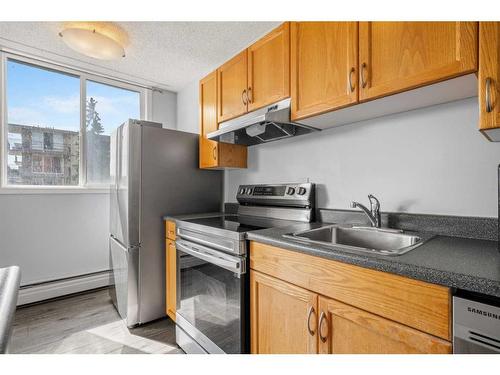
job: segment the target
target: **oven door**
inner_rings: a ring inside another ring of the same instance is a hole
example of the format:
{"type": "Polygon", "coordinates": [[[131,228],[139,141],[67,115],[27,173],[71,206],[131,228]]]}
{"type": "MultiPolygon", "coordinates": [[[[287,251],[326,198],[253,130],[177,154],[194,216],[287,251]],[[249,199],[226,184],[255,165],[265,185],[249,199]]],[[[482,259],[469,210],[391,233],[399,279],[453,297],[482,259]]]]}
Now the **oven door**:
{"type": "Polygon", "coordinates": [[[246,326],[248,305],[245,300],[248,292],[245,258],[230,255],[199,244],[180,239],[176,241],[177,257],[177,300],[176,323],[205,350],[210,353],[244,353],[248,350],[246,326]]]}

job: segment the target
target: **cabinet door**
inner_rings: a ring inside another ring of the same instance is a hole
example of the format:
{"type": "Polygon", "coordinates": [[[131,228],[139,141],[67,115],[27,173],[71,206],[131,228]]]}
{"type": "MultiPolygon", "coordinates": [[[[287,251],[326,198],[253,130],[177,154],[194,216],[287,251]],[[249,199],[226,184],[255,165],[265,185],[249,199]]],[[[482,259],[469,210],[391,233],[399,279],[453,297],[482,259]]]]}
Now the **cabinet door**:
{"type": "Polygon", "coordinates": [[[218,129],[217,116],[217,73],[214,71],[200,81],[199,90],[199,103],[200,129],[199,152],[199,160],[200,168],[212,168],[218,166],[218,151],[217,142],[206,139],[206,135],[218,129]]]}
{"type": "Polygon", "coordinates": [[[319,301],[319,352],[325,354],[412,354],[416,353],[427,354],[442,354],[451,353],[451,343],[441,339],[392,321],[340,302],[320,296],[319,301]]]}
{"type": "Polygon", "coordinates": [[[480,128],[488,138],[496,141],[500,141],[500,131],[492,129],[500,128],[500,26],[500,22],[481,22],[480,26],[479,41],[480,45],[479,54],[479,94],[480,116],[480,128]]]}
{"type": "Polygon", "coordinates": [[[359,49],[360,101],[388,95],[476,71],[477,67],[477,22],[359,22],[359,49]]]}
{"type": "Polygon", "coordinates": [[[177,278],[176,261],[176,251],[175,242],[167,238],[166,243],[166,312],[169,317],[175,322],[176,306],[176,282],[177,278]]]}
{"type": "Polygon", "coordinates": [[[248,110],[250,111],[273,103],[290,96],[290,51],[289,22],[286,22],[258,41],[248,48],[248,110]]]}
{"type": "Polygon", "coordinates": [[[219,167],[219,157],[218,142],[210,140],[201,135],[200,134],[199,141],[199,167],[203,169],[206,168],[215,168],[219,167]]]}
{"type": "Polygon", "coordinates": [[[293,121],[299,119],[337,109],[357,102],[358,98],[357,70],[358,60],[358,22],[291,22],[291,88],[292,104],[291,113],[293,121]]]}
{"type": "Polygon", "coordinates": [[[247,109],[247,50],[244,50],[220,67],[217,71],[218,115],[218,123],[222,122],[246,113],[247,109]]]}
{"type": "Polygon", "coordinates": [[[251,320],[251,352],[255,354],[292,354],[317,353],[316,317],[317,305],[317,295],[311,292],[293,285],[255,271],[250,270],[251,288],[250,292],[251,320]]]}

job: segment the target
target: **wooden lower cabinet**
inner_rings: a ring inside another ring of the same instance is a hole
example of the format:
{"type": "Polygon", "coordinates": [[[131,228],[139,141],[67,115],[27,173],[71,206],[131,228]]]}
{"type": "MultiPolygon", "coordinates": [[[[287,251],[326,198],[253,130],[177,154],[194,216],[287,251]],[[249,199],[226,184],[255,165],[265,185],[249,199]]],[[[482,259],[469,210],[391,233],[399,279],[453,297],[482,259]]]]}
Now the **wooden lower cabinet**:
{"type": "Polygon", "coordinates": [[[166,314],[175,322],[176,308],[176,273],[177,275],[176,266],[176,252],[175,241],[170,239],[166,239],[166,314]]]}
{"type": "Polygon", "coordinates": [[[251,293],[251,352],[255,354],[298,354],[317,353],[316,316],[318,295],[307,290],[252,270],[250,271],[251,293]]]}
{"type": "Polygon", "coordinates": [[[250,290],[251,352],[256,354],[267,353],[299,353],[378,354],[401,353],[444,354],[452,352],[450,328],[450,292],[447,288],[395,275],[299,253],[252,241],[250,245],[250,290]]]}
{"type": "Polygon", "coordinates": [[[451,343],[433,336],[351,306],[325,297],[319,296],[319,353],[326,354],[450,354],[452,348],[451,343]]]}

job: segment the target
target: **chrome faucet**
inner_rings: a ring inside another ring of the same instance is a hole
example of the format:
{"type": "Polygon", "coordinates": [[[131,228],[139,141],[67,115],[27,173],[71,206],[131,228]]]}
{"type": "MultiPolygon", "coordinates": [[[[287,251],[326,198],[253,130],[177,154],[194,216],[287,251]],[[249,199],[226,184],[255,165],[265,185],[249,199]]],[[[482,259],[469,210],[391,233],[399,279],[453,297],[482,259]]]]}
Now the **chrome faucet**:
{"type": "Polygon", "coordinates": [[[380,228],[381,226],[380,203],[376,197],[369,193],[368,198],[370,202],[370,210],[364,205],[354,201],[351,202],[350,205],[351,208],[358,208],[362,210],[368,217],[371,223],[371,227],[380,228]]]}

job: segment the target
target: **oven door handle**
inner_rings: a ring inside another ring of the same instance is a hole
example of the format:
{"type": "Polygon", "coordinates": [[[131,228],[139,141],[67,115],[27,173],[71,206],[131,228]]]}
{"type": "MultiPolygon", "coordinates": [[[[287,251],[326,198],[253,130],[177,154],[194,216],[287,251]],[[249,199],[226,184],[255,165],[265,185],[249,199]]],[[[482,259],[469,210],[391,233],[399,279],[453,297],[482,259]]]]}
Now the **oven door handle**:
{"type": "Polygon", "coordinates": [[[193,244],[182,240],[176,240],[176,248],[192,256],[206,261],[210,263],[240,275],[245,273],[245,259],[235,257],[218,252],[197,244],[193,244]]]}
{"type": "Polygon", "coordinates": [[[189,233],[193,233],[193,231],[186,230],[182,228],[177,228],[177,235],[183,239],[193,242],[199,243],[203,245],[207,245],[223,251],[233,251],[233,247],[227,246],[220,245],[216,243],[205,240],[201,238],[190,235],[189,234],[189,233]]]}

